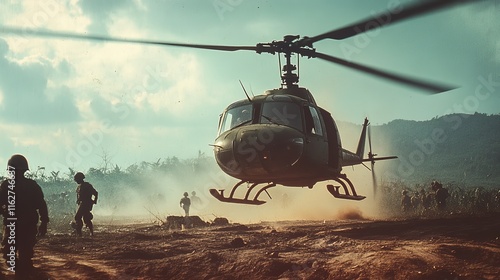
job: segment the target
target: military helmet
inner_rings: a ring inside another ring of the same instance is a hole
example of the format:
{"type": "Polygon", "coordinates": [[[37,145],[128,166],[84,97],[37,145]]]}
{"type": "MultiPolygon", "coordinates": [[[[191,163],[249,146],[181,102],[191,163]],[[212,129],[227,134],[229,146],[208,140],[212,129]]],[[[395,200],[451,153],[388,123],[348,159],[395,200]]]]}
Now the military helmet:
{"type": "Polygon", "coordinates": [[[26,158],[22,155],[18,154],[16,154],[12,156],[11,157],[8,161],[8,168],[9,166],[13,167],[18,170],[25,170],[23,171],[29,170],[28,162],[26,158]]]}
{"type": "Polygon", "coordinates": [[[82,180],[86,177],[85,176],[82,172],[78,172],[74,175],[74,179],[75,181],[78,180],[82,180]]]}
{"type": "Polygon", "coordinates": [[[193,190],[191,194],[194,196],[196,195],[196,192],[194,191],[193,190]]]}
{"type": "Polygon", "coordinates": [[[406,195],[407,194],[407,190],[403,190],[402,193],[402,195],[406,195]]]}
{"type": "Polygon", "coordinates": [[[184,196],[187,197],[188,196],[188,192],[184,192],[184,196]]]}

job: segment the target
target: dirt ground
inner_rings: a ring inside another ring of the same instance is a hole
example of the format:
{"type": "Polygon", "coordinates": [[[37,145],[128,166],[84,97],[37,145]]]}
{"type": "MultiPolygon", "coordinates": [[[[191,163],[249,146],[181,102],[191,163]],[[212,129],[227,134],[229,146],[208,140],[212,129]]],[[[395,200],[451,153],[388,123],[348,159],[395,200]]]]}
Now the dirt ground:
{"type": "MultiPolygon", "coordinates": [[[[79,237],[69,233],[51,232],[37,243],[34,262],[37,272],[33,279],[353,279],[500,279],[500,219],[497,214],[478,217],[462,216],[429,219],[383,220],[301,221],[289,221],[243,225],[239,224],[201,228],[172,230],[155,225],[142,224],[112,225],[96,224],[96,235],[79,237]]],[[[13,279],[13,275],[7,275],[5,279],[13,279]]],[[[8,274],[4,265],[3,273],[8,274]]]]}

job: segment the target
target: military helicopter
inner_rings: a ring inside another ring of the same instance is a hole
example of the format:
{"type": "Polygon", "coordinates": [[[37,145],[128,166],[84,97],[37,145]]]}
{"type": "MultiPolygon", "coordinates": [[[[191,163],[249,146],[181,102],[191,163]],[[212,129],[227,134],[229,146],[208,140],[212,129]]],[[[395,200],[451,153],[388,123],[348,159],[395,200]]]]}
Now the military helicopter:
{"type": "MultiPolygon", "coordinates": [[[[355,153],[342,148],[340,135],[334,120],[327,110],[317,105],[313,96],[309,90],[298,85],[297,67],[292,64],[292,56],[296,55],[309,58],[317,58],[391,81],[418,88],[431,93],[447,92],[453,88],[436,84],[370,67],[318,52],[313,47],[314,43],[325,39],[342,40],[378,28],[433,11],[469,1],[459,0],[442,0],[440,1],[422,1],[406,6],[387,17],[387,14],[379,14],[346,26],[312,37],[301,37],[297,35],[286,35],[283,39],[251,46],[233,46],[190,44],[97,36],[39,30],[30,30],[29,35],[36,36],[146,44],[193,48],[220,51],[254,51],[258,54],[267,53],[284,57],[285,61],[282,67],[281,84],[279,88],[266,91],[264,94],[251,97],[245,92],[247,98],[233,103],[224,110],[220,117],[217,137],[213,145],[215,158],[222,171],[240,181],[232,187],[229,195],[224,195],[224,190],[210,189],[210,193],[219,201],[233,203],[259,205],[266,202],[259,199],[261,194],[269,189],[278,185],[289,187],[313,187],[316,183],[324,181],[334,181],[340,185],[327,184],[327,189],[334,197],[342,199],[361,200],[366,197],[357,193],[353,184],[342,171],[342,167],[370,163],[373,179],[375,175],[373,167],[376,161],[398,158],[394,156],[378,157],[372,150],[368,119],[364,120],[360,138],[355,153]],[[236,197],[236,190],[245,183],[248,187],[243,197],[236,197]],[[369,151],[365,157],[364,152],[368,133],[369,151]]],[[[13,27],[0,27],[0,33],[17,33],[24,34],[25,30],[13,27]]]]}

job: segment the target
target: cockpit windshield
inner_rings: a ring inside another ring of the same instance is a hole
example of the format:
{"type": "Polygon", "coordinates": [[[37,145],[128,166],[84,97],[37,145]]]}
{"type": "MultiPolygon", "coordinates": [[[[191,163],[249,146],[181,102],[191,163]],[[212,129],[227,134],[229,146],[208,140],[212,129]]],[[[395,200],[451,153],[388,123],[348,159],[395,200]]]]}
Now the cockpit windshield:
{"type": "Polygon", "coordinates": [[[250,124],[252,120],[252,104],[247,104],[230,109],[226,111],[223,117],[219,131],[219,135],[226,131],[231,129],[237,126],[241,126],[243,125],[250,124]]]}
{"type": "Polygon", "coordinates": [[[302,132],[302,126],[301,113],[299,105],[291,102],[267,102],[263,104],[262,111],[260,119],[260,123],[264,124],[269,123],[278,124],[287,126],[292,127],[302,132]]]}

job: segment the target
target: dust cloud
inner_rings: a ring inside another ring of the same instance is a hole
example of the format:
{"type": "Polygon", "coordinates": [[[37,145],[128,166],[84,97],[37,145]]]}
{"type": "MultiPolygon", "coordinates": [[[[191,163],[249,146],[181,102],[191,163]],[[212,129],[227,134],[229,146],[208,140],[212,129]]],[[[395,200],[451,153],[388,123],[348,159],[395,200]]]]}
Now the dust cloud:
{"type": "MultiPolygon", "coordinates": [[[[327,184],[339,185],[335,181],[319,182],[312,189],[306,188],[277,186],[268,190],[269,195],[264,191],[258,199],[267,201],[264,205],[244,205],[218,202],[209,192],[209,188],[225,189],[225,195],[229,194],[232,187],[237,181],[222,172],[210,157],[202,164],[186,165],[169,172],[150,171],[134,174],[126,180],[94,181],[90,180],[100,192],[99,204],[94,208],[95,218],[114,222],[123,219],[138,220],[146,222],[160,222],[170,215],[185,215],[179,204],[184,192],[188,192],[190,197],[193,190],[200,199],[200,203],[191,205],[190,214],[199,216],[206,221],[210,221],[218,217],[228,218],[231,222],[244,223],[252,223],[268,221],[363,219],[373,219],[382,217],[377,197],[374,193],[371,171],[361,165],[350,167],[345,167],[343,171],[353,183],[359,195],[367,196],[365,200],[359,201],[336,199],[326,189],[327,184]]],[[[344,148],[355,152],[359,139],[361,125],[341,124],[339,128],[344,148]]],[[[383,139],[379,137],[380,141],[373,141],[373,149],[383,155],[390,151],[389,147],[382,147],[383,139]]],[[[375,163],[378,181],[383,173],[384,161],[375,163]]],[[[243,184],[236,192],[235,197],[244,197],[248,185],[243,184]]],[[[374,130],[372,134],[373,139],[379,136],[374,130]]],[[[365,153],[369,151],[367,140],[365,153]]],[[[258,191],[254,190],[250,197],[258,191]]]]}
{"type": "Polygon", "coordinates": [[[359,208],[345,208],[347,209],[343,209],[338,212],[337,217],[340,220],[364,220],[366,219],[363,215],[359,208]]]}
{"type": "MultiPolygon", "coordinates": [[[[300,220],[325,220],[375,218],[377,208],[372,195],[371,184],[371,176],[368,170],[359,170],[361,174],[353,176],[353,182],[356,186],[359,194],[367,196],[366,200],[358,201],[352,201],[336,199],[326,190],[326,184],[331,182],[322,182],[315,185],[313,189],[296,187],[277,186],[268,190],[269,196],[264,192],[258,198],[267,202],[262,205],[245,205],[219,202],[209,192],[209,188],[224,189],[227,196],[235,182],[231,178],[222,186],[213,182],[210,172],[197,172],[188,179],[180,180],[170,175],[157,175],[147,179],[141,178],[140,183],[118,183],[112,187],[116,191],[108,192],[102,190],[106,187],[93,183],[100,192],[99,202],[94,208],[94,214],[97,219],[117,222],[121,220],[128,220],[148,222],[159,222],[164,221],[168,215],[185,215],[179,204],[184,192],[188,192],[190,197],[193,190],[200,199],[200,203],[191,205],[190,214],[199,216],[206,221],[210,221],[218,217],[224,217],[235,223],[255,223],[267,221],[300,220]]],[[[247,189],[247,185],[242,185],[239,190],[235,192],[235,197],[243,197],[247,189]]],[[[257,190],[253,190],[253,196],[257,190]]]]}

